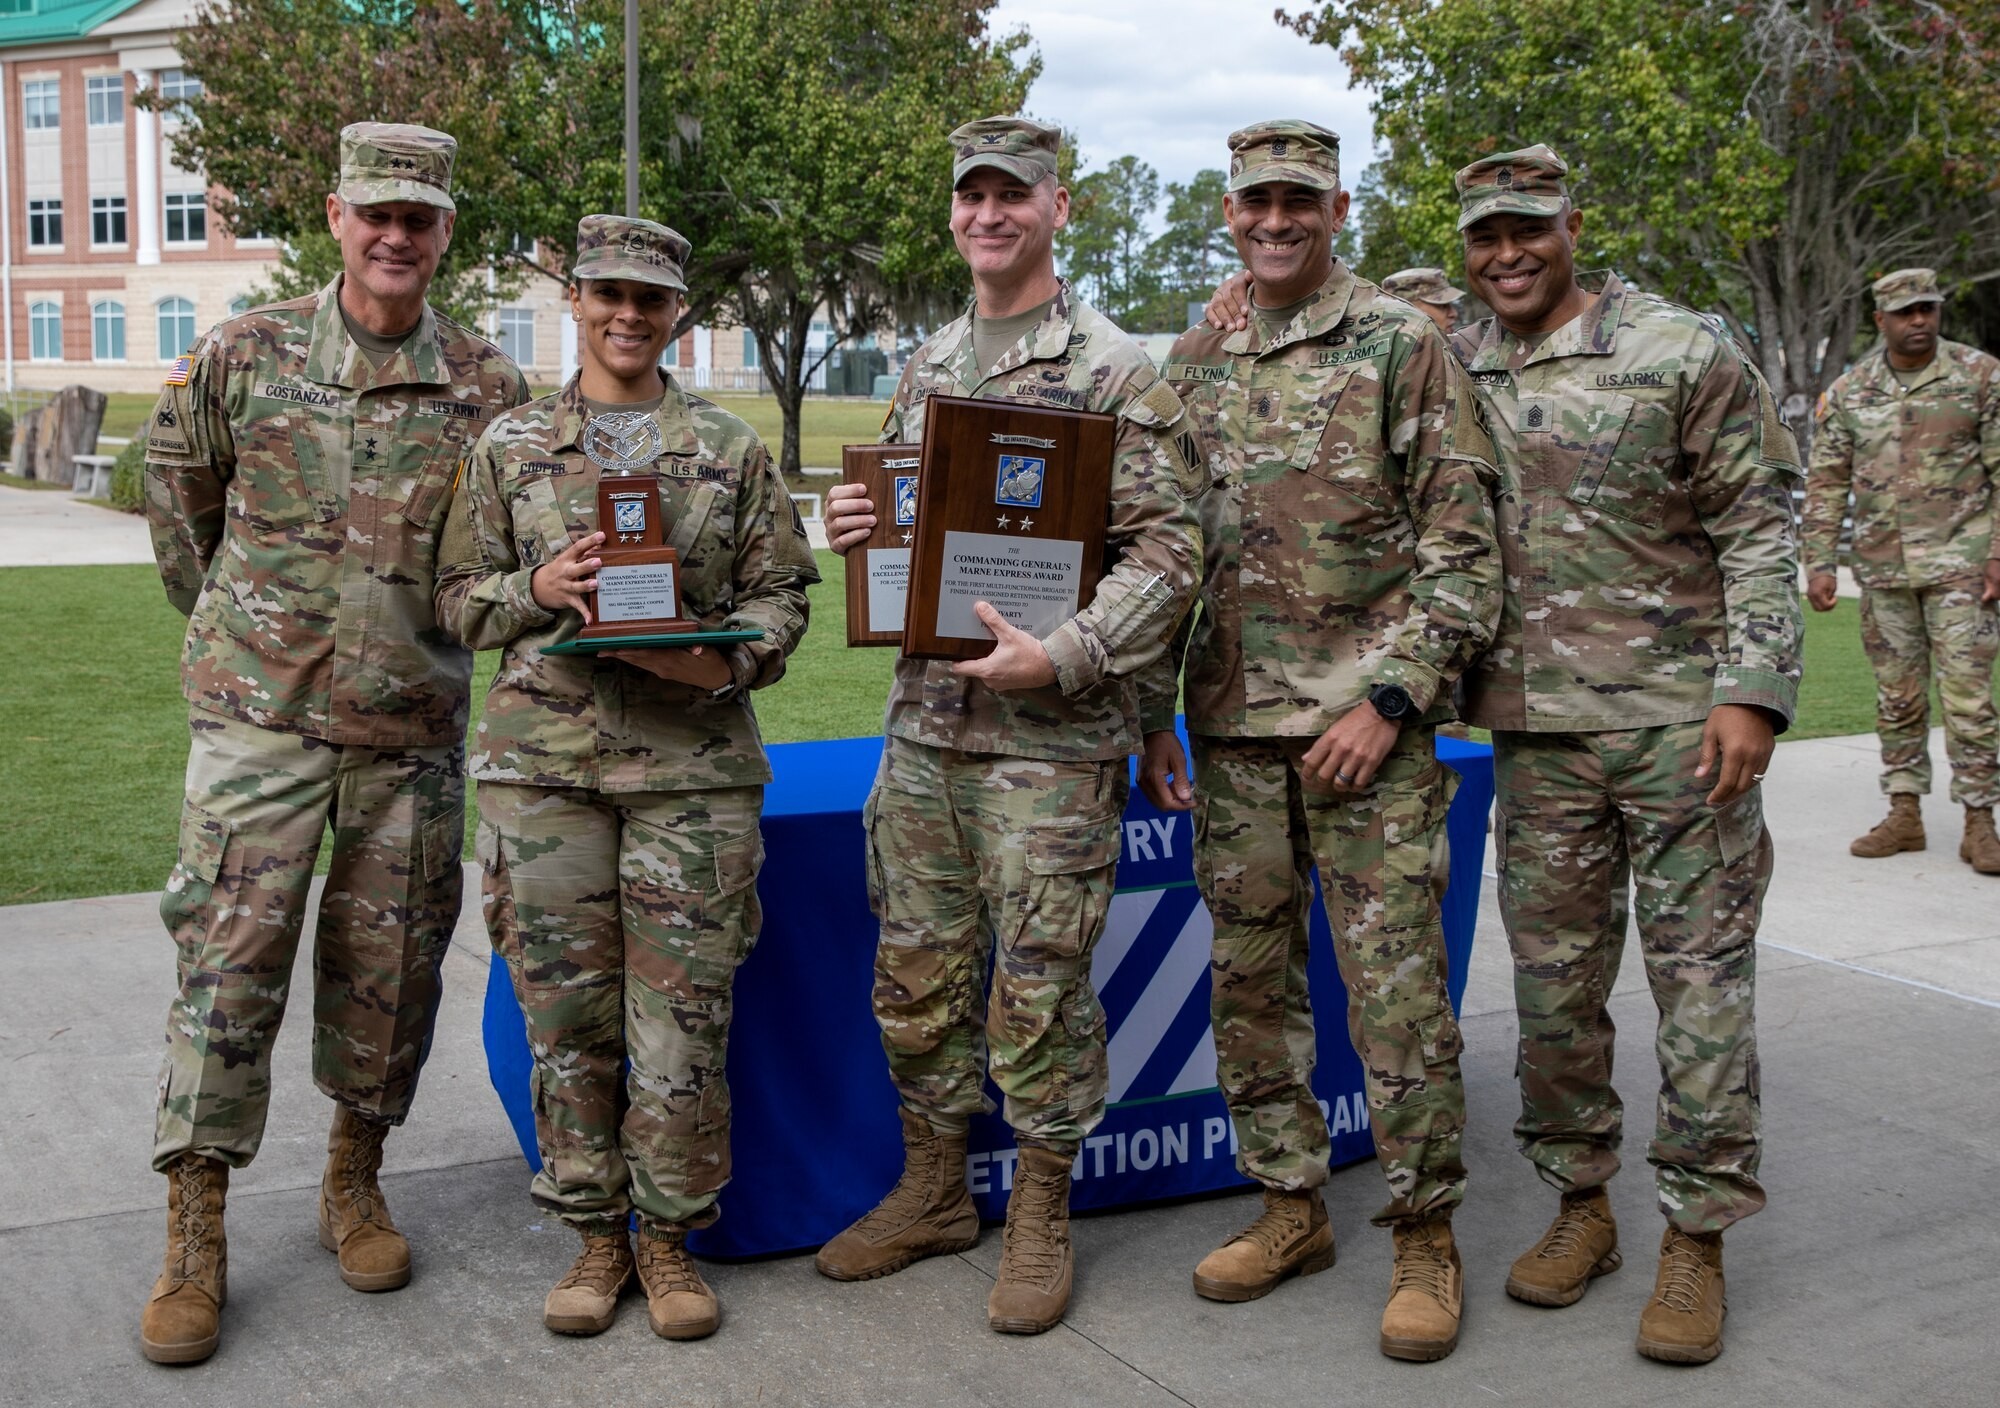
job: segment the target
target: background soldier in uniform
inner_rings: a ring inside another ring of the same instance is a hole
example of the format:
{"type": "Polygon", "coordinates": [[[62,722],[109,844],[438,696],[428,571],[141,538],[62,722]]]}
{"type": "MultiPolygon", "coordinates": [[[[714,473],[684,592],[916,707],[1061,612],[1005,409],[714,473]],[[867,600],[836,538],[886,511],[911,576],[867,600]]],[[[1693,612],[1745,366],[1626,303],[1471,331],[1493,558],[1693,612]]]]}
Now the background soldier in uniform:
{"type": "Polygon", "coordinates": [[[539,1170],[532,1197],[582,1234],[582,1252],[545,1302],[544,1324],[561,1333],[596,1334],[612,1324],[618,1294],[635,1270],[627,1217],[640,1212],[637,1266],[654,1332],[674,1340],[704,1337],[718,1327],[719,1306],[684,1247],[686,1231],[712,1223],[730,1171],[728,1090],[724,1070],[734,974],[757,938],[762,786],[771,777],[748,694],[780,679],[808,621],[805,588],[819,579],[801,524],[758,436],[738,418],[687,392],[657,367],[679,315],[687,241],[654,222],[597,214],[580,223],[569,297],[581,330],[582,368],[564,389],[496,420],[475,448],[445,530],[438,587],[439,619],[471,647],[506,651],[488,696],[471,765],[480,784],[479,848],[487,926],[519,999],[533,1056],[539,1170]],[[604,533],[596,517],[600,471],[661,474],[661,521],[680,556],[679,587],[686,615],[706,629],[762,628],[763,640],[578,656],[542,654],[584,625],[604,533]]]}
{"type": "Polygon", "coordinates": [[[1451,286],[1443,269],[1434,267],[1418,267],[1399,271],[1383,279],[1381,286],[1382,291],[1410,302],[1428,315],[1441,331],[1448,336],[1455,330],[1459,305],[1465,296],[1463,292],[1451,286]]]}
{"type": "MultiPolygon", "coordinates": [[[[1133,674],[1161,654],[1190,596],[1201,550],[1191,500],[1200,484],[1178,437],[1185,436],[1182,404],[1135,345],[1055,276],[1051,240],[1067,218],[1068,194],[1056,181],[1058,128],[1000,116],[955,130],[951,229],[976,286],[974,308],[939,331],[909,361],[883,429],[884,441],[919,440],[929,395],[981,396],[1115,414],[1119,419],[1108,516],[1109,570],[1086,607],[1042,640],[1013,628],[985,602],[976,609],[999,642],[989,657],[956,665],[899,658],[887,712],[885,755],[867,811],[870,898],[881,924],[873,1002],[903,1110],[906,1172],[883,1203],[819,1252],[819,1270],[840,1280],[867,1279],[976,1242],[979,1220],[963,1180],[968,1116],[983,1108],[987,1054],[1021,1147],[988,1324],[1005,1333],[1041,1333],[1062,1318],[1072,1281],[1067,1202],[1074,1151],[1102,1116],[1107,1088],[1104,1017],[1090,982],[1090,958],[1108,909],[1127,787],[1127,757],[1140,742],[1133,674]],[[988,949],[998,930],[992,993],[981,1003],[988,949]]],[[[835,550],[850,549],[876,521],[861,485],[838,485],[829,497],[828,535],[835,550]]]]}
{"type": "Polygon", "coordinates": [[[1199,605],[1144,682],[1145,793],[1162,810],[1195,810],[1196,874],[1214,924],[1213,1020],[1221,1083],[1237,1130],[1239,1168],[1265,1186],[1263,1215],[1195,1269],[1195,1291],[1213,1300],[1244,1301],[1334,1261],[1334,1238],[1319,1188],[1327,1178],[1331,1139],[1310,1084],[1315,1045],[1306,982],[1313,866],[1319,868],[1390,1200],[1374,1220],[1394,1230],[1395,1266],[1379,1344],[1391,1357],[1434,1361],[1457,1345],[1463,1278],[1449,1220],[1463,1194],[1461,1038],[1447,998],[1440,898],[1447,879],[1445,820],[1457,777],[1435,758],[1435,723],[1451,715],[1452,684],[1492,635],[1502,587],[1492,508],[1493,450],[1471,386],[1436,327],[1332,258],[1331,246],[1347,215],[1335,133],[1307,122],[1277,120],[1233,133],[1225,219],[1257,287],[1252,328],[1232,334],[1197,325],[1170,352],[1166,374],[1186,402],[1217,482],[1200,503],[1207,566],[1199,605]],[[1197,791],[1172,725],[1182,657],[1197,791]]]}
{"type": "Polygon", "coordinates": [[[484,422],[526,394],[518,368],[490,344],[431,310],[424,295],[451,236],[453,138],[427,128],[363,123],[343,130],[340,187],[326,202],[345,272],[318,294],[229,319],[174,365],[147,430],[146,504],[168,599],[189,617],[183,672],[193,734],[178,855],[160,910],[177,946],[180,989],[168,1016],[153,1165],[170,1177],[167,1262],[141,1319],[144,1353],[158,1362],[191,1362],[213,1352],[226,1285],[222,1214],[228,1172],[254,1158],[266,1123],[270,1048],[278,1032],[323,828],[333,823],[333,850],[316,933],[313,1062],[316,1084],[336,1101],[320,1205],[320,1238],[356,1290],[391,1290],[409,1280],[409,1246],[392,1225],[377,1180],[385,1132],[407,1116],[439,1003],[439,969],[459,907],[463,837],[463,751],[472,656],[437,632],[431,598],[436,546],[455,470],[484,422]]]}
{"type": "Polygon", "coordinates": [[[1991,675],[2000,641],[2000,561],[1993,538],[1993,479],[2000,474],[2000,358],[1938,337],[1942,298],[1934,270],[1905,268],[1872,285],[1882,342],[1830,387],[1817,408],[1804,526],[1809,600],[1816,611],[1830,611],[1836,600],[1836,558],[1842,519],[1853,491],[1853,571],[1860,584],[1863,639],[1878,685],[1877,721],[1890,815],[1849,847],[1853,855],[1872,859],[1926,848],[1919,800],[1931,786],[1928,697],[1934,669],[1945,721],[1952,798],[1966,809],[1960,858],[1982,874],[2000,874],[2000,837],[1995,834],[1992,808],[2000,798],[2000,725],[1996,724],[1991,675]]]}
{"type": "Polygon", "coordinates": [[[1655,1291],[1640,1320],[1639,1352],[1661,1360],[1704,1363],[1721,1351],[1723,1229],[1758,1210],[1758,1069],[1753,1026],[1754,937],[1772,860],[1757,784],[1796,704],[1801,638],[1790,493],[1799,473],[1795,446],[1762,379],[1710,320],[1601,274],[1576,276],[1573,256],[1583,217],[1569,202],[1562,159],[1540,146],[1482,159],[1457,173],[1468,282],[1498,315],[1458,333],[1455,346],[1489,398],[1507,482],[1497,509],[1509,588],[1495,644],[1469,675],[1469,723],[1494,730],[1501,905],[1514,956],[1521,1027],[1522,1147],[1563,1201],[1545,1238],[1513,1264],[1508,1293],[1538,1305],[1568,1305],[1619,1259],[1605,1184],[1617,1170],[1621,1107],[1609,1081],[1613,1034],[1605,1003],[1615,981],[1634,883],[1641,948],[1660,1019],[1655,1045],[1663,1078],[1650,1158],[1666,1220],[1655,1291]]]}

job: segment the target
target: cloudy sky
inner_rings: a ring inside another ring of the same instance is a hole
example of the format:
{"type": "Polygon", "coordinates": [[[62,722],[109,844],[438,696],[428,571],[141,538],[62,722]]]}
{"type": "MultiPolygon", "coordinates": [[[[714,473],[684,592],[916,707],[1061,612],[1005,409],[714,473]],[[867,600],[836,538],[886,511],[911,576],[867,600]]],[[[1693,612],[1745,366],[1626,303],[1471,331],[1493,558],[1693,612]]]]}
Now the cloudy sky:
{"type": "Polygon", "coordinates": [[[1028,112],[1078,133],[1085,169],[1096,169],[1129,152],[1157,169],[1163,182],[1186,180],[1202,168],[1225,166],[1227,133],[1267,117],[1300,117],[1318,121],[1341,135],[1343,183],[1351,185],[1368,160],[1373,131],[1365,91],[1349,91],[1347,70],[1330,47],[1313,45],[1272,21],[1277,0],[1001,0],[991,20],[996,33],[1027,27],[1043,58],[1043,72],[1028,96],[1028,112]]]}

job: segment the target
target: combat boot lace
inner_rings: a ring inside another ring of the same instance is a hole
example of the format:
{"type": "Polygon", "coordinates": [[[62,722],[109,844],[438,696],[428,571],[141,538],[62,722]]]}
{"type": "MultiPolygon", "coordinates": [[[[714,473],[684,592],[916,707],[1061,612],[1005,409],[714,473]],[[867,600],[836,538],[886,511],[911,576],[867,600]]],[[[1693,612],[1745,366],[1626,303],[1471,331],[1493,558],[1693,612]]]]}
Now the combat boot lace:
{"type": "Polygon", "coordinates": [[[1311,1275],[1335,1264],[1335,1242],[1323,1199],[1318,1189],[1290,1191],[1266,1187],[1263,1191],[1264,1210],[1256,1220],[1202,1260],[1193,1274],[1194,1291],[1206,1299],[1225,1302],[1249,1301],[1266,1295],[1286,1277],[1311,1275]]]}
{"type": "Polygon", "coordinates": [[[1721,1233],[1693,1236],[1669,1226],[1663,1238],[1654,1294],[1642,1313],[1636,1347],[1642,1356],[1668,1363],[1701,1364],[1714,1360],[1723,1350],[1722,1327],[1726,1312],[1721,1233]]]}
{"type": "Polygon", "coordinates": [[[614,1320],[618,1298],[635,1273],[634,1257],[623,1218],[590,1225],[582,1230],[583,1248],[565,1275],[546,1297],[543,1318],[545,1327],[559,1334],[594,1335],[608,1329],[614,1320]]]}
{"type": "Polygon", "coordinates": [[[195,1363],[211,1355],[219,1342],[219,1313],[226,1301],[227,1252],[223,1217],[229,1170],[222,1162],[184,1153],[169,1167],[167,1237],[164,1265],[141,1316],[142,1352],[149,1361],[164,1364],[195,1363]]]}
{"type": "Polygon", "coordinates": [[[1863,858],[1883,858],[1903,852],[1924,851],[1927,844],[1921,813],[1920,800],[1916,795],[1900,793],[1892,796],[1890,814],[1867,833],[1850,844],[1850,854],[1863,858]]]}
{"type": "Polygon", "coordinates": [[[1567,1306],[1582,1298],[1592,1279],[1614,1272],[1623,1262],[1617,1247],[1617,1232],[1607,1193],[1602,1186],[1563,1195],[1559,1213],[1538,1243],[1514,1261],[1505,1286],[1508,1295],[1526,1303],[1551,1307],[1567,1306]]]}
{"type": "Polygon", "coordinates": [[[337,1105],[328,1140],[328,1161],[323,1177],[319,1211],[319,1239],[323,1247],[336,1253],[341,1278],[356,1291],[377,1292],[401,1288],[410,1280],[410,1251],[407,1241],[394,1226],[378,1183],[383,1147],[389,1128],[388,1124],[359,1117],[345,1106],[337,1105]]]}
{"type": "Polygon", "coordinates": [[[1041,1334],[1059,1322],[1066,1311],[1072,1289],[1073,1261],[1068,1212],[1072,1157],[1035,1147],[1021,1148],[1006,1221],[1001,1262],[989,1300],[989,1328],[1004,1334],[1041,1334]]]}
{"type": "Polygon", "coordinates": [[[1959,853],[1961,860],[1969,864],[1978,873],[1988,875],[2000,874],[2000,835],[1996,835],[1993,813],[1991,807],[1977,807],[1967,806],[1966,811],[1965,830],[1959,853]]]}
{"type": "Polygon", "coordinates": [[[881,1203],[821,1249],[814,1262],[821,1274],[842,1281],[859,1281],[889,1275],[922,1258],[966,1251],[978,1243],[979,1214],[965,1185],[965,1136],[939,1134],[922,1117],[904,1108],[901,1112],[906,1159],[901,1177],[881,1203]]]}
{"type": "Polygon", "coordinates": [[[703,1279],[685,1244],[686,1230],[678,1226],[643,1220],[638,1244],[637,1273],[648,1300],[649,1321],[656,1336],[673,1340],[694,1340],[714,1334],[719,1325],[719,1300],[703,1279]]]}
{"type": "Polygon", "coordinates": [[[1443,1359],[1456,1348],[1462,1311],[1462,1269],[1448,1214],[1399,1223],[1393,1228],[1394,1258],[1390,1296],[1382,1320],[1379,1349],[1390,1358],[1422,1362],[1443,1359]]]}

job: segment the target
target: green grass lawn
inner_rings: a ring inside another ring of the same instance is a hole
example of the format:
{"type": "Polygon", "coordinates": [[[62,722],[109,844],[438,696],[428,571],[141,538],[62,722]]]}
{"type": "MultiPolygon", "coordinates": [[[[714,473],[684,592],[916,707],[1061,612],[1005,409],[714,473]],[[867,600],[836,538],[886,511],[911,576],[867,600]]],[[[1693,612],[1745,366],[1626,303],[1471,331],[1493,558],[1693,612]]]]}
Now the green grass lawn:
{"type": "MultiPolygon", "coordinates": [[[[167,604],[150,566],[0,568],[0,619],[10,623],[4,641],[9,667],[0,674],[0,905],[157,889],[173,860],[187,745],[187,718],[177,679],[183,621],[167,604]]],[[[810,591],[812,623],[783,680],[754,696],[764,737],[773,743],[879,733],[895,651],[845,649],[842,561],[830,553],[820,553],[824,583],[810,591]]],[[[488,652],[478,657],[474,691],[475,716],[499,656],[488,652]]]]}
{"type": "MultiPolygon", "coordinates": [[[[0,904],[153,889],[161,883],[173,859],[187,734],[178,683],[181,619],[166,605],[151,567],[0,568],[0,619],[10,623],[4,642],[9,669],[0,674],[0,904]]],[[[784,680],[755,697],[765,736],[771,743],[876,734],[895,652],[846,649],[841,560],[821,552],[823,583],[811,591],[812,625],[784,680]]],[[[1860,646],[1857,606],[1844,599],[1832,614],[1808,618],[1807,667],[1795,739],[1866,732],[1873,728],[1873,683],[1860,646]]],[[[498,657],[489,652],[478,659],[475,710],[498,657]]]]}

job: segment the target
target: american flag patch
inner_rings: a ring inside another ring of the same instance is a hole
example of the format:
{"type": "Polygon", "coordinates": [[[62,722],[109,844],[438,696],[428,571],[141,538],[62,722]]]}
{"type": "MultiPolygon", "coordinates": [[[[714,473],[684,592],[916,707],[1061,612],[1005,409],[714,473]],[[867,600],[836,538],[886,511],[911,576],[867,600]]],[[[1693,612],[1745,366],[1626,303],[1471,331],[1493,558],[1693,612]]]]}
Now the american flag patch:
{"type": "Polygon", "coordinates": [[[184,355],[177,358],[171,366],[163,384],[170,386],[185,386],[190,378],[193,362],[192,355],[184,355]]]}

